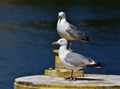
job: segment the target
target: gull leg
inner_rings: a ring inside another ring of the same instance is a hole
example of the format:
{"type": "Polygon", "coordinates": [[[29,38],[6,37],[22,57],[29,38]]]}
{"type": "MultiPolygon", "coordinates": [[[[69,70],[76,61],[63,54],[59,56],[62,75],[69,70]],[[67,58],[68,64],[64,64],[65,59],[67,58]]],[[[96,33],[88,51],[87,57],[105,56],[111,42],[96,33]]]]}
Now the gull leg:
{"type": "Polygon", "coordinates": [[[72,69],[71,76],[71,80],[76,80],[75,75],[74,74],[76,70],[72,69]]]}
{"type": "Polygon", "coordinates": [[[70,50],[72,50],[72,42],[70,42],[69,49],[70,50]]]}
{"type": "Polygon", "coordinates": [[[74,74],[75,70],[73,69],[72,68],[70,80],[76,80],[74,74]]]}
{"type": "Polygon", "coordinates": [[[73,79],[74,69],[72,69],[71,75],[71,79],[72,77],[73,79]]]}

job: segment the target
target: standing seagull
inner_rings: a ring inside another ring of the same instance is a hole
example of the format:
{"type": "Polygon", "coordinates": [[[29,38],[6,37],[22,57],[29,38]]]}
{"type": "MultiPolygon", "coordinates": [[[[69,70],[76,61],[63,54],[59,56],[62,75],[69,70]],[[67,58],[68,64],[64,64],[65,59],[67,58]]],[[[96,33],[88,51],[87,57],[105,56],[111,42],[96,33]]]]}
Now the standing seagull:
{"type": "Polygon", "coordinates": [[[59,12],[58,15],[57,29],[58,33],[62,39],[63,38],[64,38],[68,40],[75,40],[86,41],[84,42],[89,41],[92,39],[90,37],[86,36],[87,35],[83,32],[79,30],[78,29],[77,27],[73,25],[68,22],[67,23],[66,17],[64,12],[59,12]]]}
{"type": "Polygon", "coordinates": [[[97,62],[96,62],[93,60],[89,58],[74,52],[72,52],[68,50],[67,49],[67,40],[63,38],[59,39],[57,42],[53,42],[53,44],[59,44],[60,46],[59,51],[59,55],[60,61],[62,65],[62,66],[67,68],[72,69],[71,76],[70,80],[75,80],[75,77],[73,77],[74,71],[78,69],[81,69],[85,67],[89,67],[100,68],[104,66],[104,64],[97,62]]]}

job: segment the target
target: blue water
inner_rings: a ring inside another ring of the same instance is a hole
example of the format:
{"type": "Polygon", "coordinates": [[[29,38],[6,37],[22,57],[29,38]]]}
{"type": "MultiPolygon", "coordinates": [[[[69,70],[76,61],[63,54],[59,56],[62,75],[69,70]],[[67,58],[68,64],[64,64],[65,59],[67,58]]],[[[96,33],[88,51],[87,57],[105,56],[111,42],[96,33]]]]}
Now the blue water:
{"type": "Polygon", "coordinates": [[[101,69],[92,69],[88,68],[82,69],[87,73],[91,73],[112,74],[120,74],[120,59],[120,11],[120,7],[114,7],[92,6],[80,6],[74,7],[76,6],[70,7],[50,7],[28,6],[1,6],[0,9],[0,88],[3,89],[13,89],[14,83],[14,79],[18,77],[43,74],[45,69],[49,69],[47,68],[52,67],[54,68],[54,55],[52,51],[54,49],[56,49],[60,46],[54,46],[50,44],[54,41],[58,41],[59,37],[56,30],[57,14],[60,11],[65,11],[67,16],[68,21],[69,21],[78,27],[94,39],[90,42],[86,43],[82,43],[78,41],[74,41],[72,45],[72,49],[76,52],[92,58],[97,61],[103,62],[107,66],[101,69]]]}

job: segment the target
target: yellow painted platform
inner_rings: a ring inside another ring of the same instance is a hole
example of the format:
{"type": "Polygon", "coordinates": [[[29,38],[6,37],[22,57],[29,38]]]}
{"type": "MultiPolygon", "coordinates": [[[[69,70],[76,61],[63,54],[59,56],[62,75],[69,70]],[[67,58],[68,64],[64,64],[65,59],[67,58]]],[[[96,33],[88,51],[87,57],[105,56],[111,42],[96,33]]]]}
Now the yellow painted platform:
{"type": "Polygon", "coordinates": [[[58,50],[53,50],[53,52],[55,55],[55,68],[60,68],[61,70],[62,66],[59,59],[58,50]]]}
{"type": "MultiPolygon", "coordinates": [[[[57,77],[61,77],[66,78],[71,77],[71,71],[73,70],[67,69],[61,69],[59,68],[55,69],[49,68],[49,69],[44,71],[44,75],[46,76],[57,77]]],[[[75,70],[74,77],[83,77],[84,76],[84,72],[81,70],[77,70],[76,72],[75,70]]]]}
{"type": "Polygon", "coordinates": [[[91,74],[85,74],[85,77],[78,77],[76,81],[73,81],[65,80],[65,78],[55,77],[45,76],[43,75],[29,76],[18,78],[15,79],[14,87],[15,85],[14,89],[120,89],[120,76],[118,75],[107,75],[91,74]]]}

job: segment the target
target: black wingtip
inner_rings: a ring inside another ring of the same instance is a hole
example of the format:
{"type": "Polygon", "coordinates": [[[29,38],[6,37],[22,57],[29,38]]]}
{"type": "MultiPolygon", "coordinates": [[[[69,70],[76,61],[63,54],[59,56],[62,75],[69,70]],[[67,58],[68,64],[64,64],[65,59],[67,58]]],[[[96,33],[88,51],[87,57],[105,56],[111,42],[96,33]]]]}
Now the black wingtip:
{"type": "Polygon", "coordinates": [[[92,67],[97,68],[101,68],[105,66],[105,64],[99,62],[95,62],[97,63],[91,65],[87,65],[87,67],[92,67]]]}
{"type": "Polygon", "coordinates": [[[91,41],[92,39],[93,38],[89,37],[86,36],[80,39],[83,41],[91,41]]]}
{"type": "Polygon", "coordinates": [[[99,68],[106,66],[105,65],[105,64],[98,62],[94,65],[99,68]]]}

